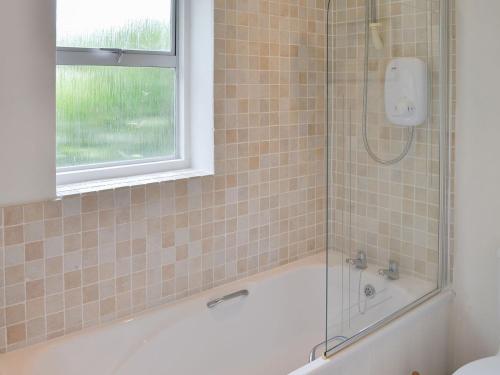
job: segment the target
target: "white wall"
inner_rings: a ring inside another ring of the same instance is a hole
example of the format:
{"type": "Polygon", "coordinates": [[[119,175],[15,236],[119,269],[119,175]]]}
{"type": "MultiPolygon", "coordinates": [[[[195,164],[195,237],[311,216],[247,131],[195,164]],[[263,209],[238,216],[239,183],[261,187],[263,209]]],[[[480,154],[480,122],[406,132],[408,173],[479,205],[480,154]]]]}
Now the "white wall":
{"type": "Polygon", "coordinates": [[[451,348],[454,358],[453,364],[454,368],[474,359],[493,354],[498,350],[500,344],[499,313],[497,309],[497,272],[496,249],[500,247],[500,45],[498,40],[500,36],[500,0],[457,0],[457,107],[456,232],[456,257],[454,276],[457,296],[453,310],[454,314],[451,348]]]}
{"type": "Polygon", "coordinates": [[[0,0],[0,44],[1,48],[0,63],[0,205],[40,200],[55,196],[55,0],[0,0]]]}

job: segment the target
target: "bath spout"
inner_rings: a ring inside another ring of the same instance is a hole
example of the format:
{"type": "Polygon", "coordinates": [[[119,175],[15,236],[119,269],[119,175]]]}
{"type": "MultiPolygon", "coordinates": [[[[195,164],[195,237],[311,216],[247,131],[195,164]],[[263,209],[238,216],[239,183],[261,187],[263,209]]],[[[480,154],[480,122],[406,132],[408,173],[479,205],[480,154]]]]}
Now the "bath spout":
{"type": "Polygon", "coordinates": [[[367,264],[367,256],[365,251],[360,250],[356,259],[350,258],[346,258],[346,263],[350,264],[354,266],[359,269],[366,269],[368,265],[367,264]]]}

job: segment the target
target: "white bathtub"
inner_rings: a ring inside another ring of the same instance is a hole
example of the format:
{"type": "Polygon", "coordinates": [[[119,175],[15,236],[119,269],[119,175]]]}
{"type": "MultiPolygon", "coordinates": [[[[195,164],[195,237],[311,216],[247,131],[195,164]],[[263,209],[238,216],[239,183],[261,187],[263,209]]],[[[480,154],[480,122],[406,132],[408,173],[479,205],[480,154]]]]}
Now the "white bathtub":
{"type": "MultiPolygon", "coordinates": [[[[0,375],[127,374],[212,374],[216,375],[285,374],[306,364],[311,347],[324,340],[325,314],[325,277],[324,256],[316,255],[255,276],[210,290],[182,301],[147,312],[135,318],[80,332],[0,356],[0,375]],[[208,310],[207,301],[243,289],[249,290],[249,296],[235,298],[208,310]]],[[[351,294],[344,293],[345,309],[331,310],[331,329],[342,329],[347,315],[349,327],[355,330],[372,322],[420,294],[429,284],[403,278],[395,282],[386,281],[371,270],[363,273],[363,284],[372,283],[380,294],[362,306],[365,314],[358,314],[357,289],[358,272],[340,272],[340,257],[332,269],[330,274],[351,277],[351,294]]],[[[331,290],[339,289],[342,276],[331,278],[331,290]]]]}

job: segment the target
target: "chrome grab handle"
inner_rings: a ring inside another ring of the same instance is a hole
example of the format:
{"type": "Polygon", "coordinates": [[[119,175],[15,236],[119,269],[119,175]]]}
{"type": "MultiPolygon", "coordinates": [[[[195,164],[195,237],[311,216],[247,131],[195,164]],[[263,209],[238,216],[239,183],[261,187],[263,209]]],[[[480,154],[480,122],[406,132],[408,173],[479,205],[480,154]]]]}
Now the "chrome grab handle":
{"type": "Polygon", "coordinates": [[[245,289],[243,289],[238,291],[231,293],[219,298],[211,300],[207,303],[207,307],[210,308],[208,309],[213,308],[222,303],[231,299],[232,299],[243,296],[247,296],[249,295],[249,291],[245,289]]]}
{"type": "Polygon", "coordinates": [[[316,350],[321,346],[325,345],[330,342],[335,341],[345,342],[348,338],[345,336],[338,335],[340,336],[335,336],[314,346],[310,353],[309,358],[309,363],[314,361],[316,358],[316,350]]]}

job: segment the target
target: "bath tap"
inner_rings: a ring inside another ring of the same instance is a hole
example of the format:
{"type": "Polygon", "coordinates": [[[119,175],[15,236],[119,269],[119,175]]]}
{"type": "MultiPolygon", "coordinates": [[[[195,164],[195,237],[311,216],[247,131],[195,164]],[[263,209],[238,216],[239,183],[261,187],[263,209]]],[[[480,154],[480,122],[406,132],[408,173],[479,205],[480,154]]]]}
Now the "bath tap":
{"type": "Polygon", "coordinates": [[[356,259],[350,258],[346,258],[346,263],[350,264],[354,266],[359,269],[366,269],[367,267],[367,257],[366,253],[362,250],[360,250],[357,255],[358,255],[356,259]]]}
{"type": "Polygon", "coordinates": [[[387,269],[379,269],[378,273],[383,276],[385,276],[389,279],[391,280],[395,280],[399,279],[400,275],[399,274],[399,263],[396,261],[390,260],[389,263],[389,268],[387,269]]]}

